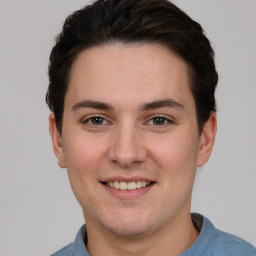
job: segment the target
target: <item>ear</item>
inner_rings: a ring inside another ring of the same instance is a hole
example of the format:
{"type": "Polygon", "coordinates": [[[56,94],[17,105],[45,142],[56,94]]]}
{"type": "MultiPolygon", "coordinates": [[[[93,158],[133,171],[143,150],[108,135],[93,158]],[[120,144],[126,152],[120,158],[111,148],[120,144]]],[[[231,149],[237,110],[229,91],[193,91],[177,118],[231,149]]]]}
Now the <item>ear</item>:
{"type": "Polygon", "coordinates": [[[55,154],[58,159],[58,165],[62,168],[66,168],[66,166],[64,158],[64,152],[60,134],[57,128],[56,123],[54,112],[49,115],[49,131],[52,139],[53,149],[55,154]]]}
{"type": "Polygon", "coordinates": [[[201,134],[199,144],[199,148],[197,161],[197,165],[198,167],[202,166],[207,162],[210,157],[213,147],[215,139],[217,127],[217,122],[216,113],[214,112],[212,112],[209,119],[207,121],[204,125],[201,134]]]}

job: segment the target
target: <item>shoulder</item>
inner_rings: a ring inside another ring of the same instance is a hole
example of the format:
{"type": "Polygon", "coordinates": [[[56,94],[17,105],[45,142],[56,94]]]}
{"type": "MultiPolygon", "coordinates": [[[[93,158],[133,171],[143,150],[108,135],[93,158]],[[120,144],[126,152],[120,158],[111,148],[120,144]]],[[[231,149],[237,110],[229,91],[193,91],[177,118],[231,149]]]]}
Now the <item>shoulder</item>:
{"type": "Polygon", "coordinates": [[[251,256],[256,256],[256,248],[251,244],[244,240],[243,239],[231,234],[222,231],[217,229],[214,230],[216,231],[212,233],[212,240],[214,243],[216,250],[217,254],[215,255],[221,255],[244,256],[242,255],[251,256]]]}
{"type": "Polygon", "coordinates": [[[71,243],[69,244],[63,248],[51,255],[52,256],[72,256],[72,253],[73,243],[71,243]]]}
{"type": "Polygon", "coordinates": [[[203,256],[207,255],[212,256],[256,256],[256,248],[252,245],[246,241],[236,236],[222,231],[218,229],[205,217],[199,214],[192,214],[192,219],[195,226],[200,232],[199,236],[195,243],[187,250],[180,256],[190,256],[194,255],[199,256],[203,256]]]}
{"type": "Polygon", "coordinates": [[[220,230],[214,227],[214,226],[207,218],[203,217],[203,226],[202,230],[205,235],[207,238],[204,242],[208,243],[208,247],[211,251],[211,255],[226,256],[230,255],[235,256],[256,256],[256,248],[251,244],[241,238],[236,236],[220,230]]]}

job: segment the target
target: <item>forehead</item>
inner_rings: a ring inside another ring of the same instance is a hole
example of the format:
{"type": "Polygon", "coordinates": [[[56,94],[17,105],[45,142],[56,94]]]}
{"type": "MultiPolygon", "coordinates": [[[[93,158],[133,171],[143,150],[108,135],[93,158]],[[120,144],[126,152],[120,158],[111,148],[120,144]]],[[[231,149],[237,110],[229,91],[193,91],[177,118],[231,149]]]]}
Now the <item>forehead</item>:
{"type": "Polygon", "coordinates": [[[82,51],[75,60],[71,69],[69,88],[67,94],[67,98],[71,98],[76,101],[83,100],[84,97],[102,101],[109,100],[114,103],[115,98],[120,98],[128,104],[135,100],[147,101],[151,101],[166,97],[173,98],[177,101],[182,102],[187,101],[187,97],[192,98],[189,86],[188,67],[185,61],[169,50],[161,45],[149,44],[138,45],[122,44],[115,43],[99,47],[95,47],[82,51]]]}

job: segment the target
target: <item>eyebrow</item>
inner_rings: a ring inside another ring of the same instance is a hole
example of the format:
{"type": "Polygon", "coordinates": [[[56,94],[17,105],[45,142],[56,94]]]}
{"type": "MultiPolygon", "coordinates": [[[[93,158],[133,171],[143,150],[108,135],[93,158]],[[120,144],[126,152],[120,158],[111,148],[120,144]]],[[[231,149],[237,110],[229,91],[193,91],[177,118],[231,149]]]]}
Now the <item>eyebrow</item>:
{"type": "MultiPolygon", "coordinates": [[[[177,108],[184,108],[184,106],[176,101],[172,99],[165,99],[163,100],[154,101],[152,102],[143,104],[141,108],[140,109],[141,111],[145,111],[154,109],[166,107],[177,108]]],[[[95,109],[112,111],[115,109],[110,105],[102,102],[89,100],[85,100],[75,104],[72,108],[73,112],[74,111],[80,108],[93,108],[95,109]]]]}
{"type": "Polygon", "coordinates": [[[172,99],[165,99],[163,100],[155,101],[148,103],[144,104],[141,108],[142,111],[150,110],[164,107],[178,108],[182,108],[183,110],[184,106],[183,105],[172,99]]]}
{"type": "Polygon", "coordinates": [[[86,100],[82,101],[76,104],[72,107],[73,112],[74,111],[80,108],[93,108],[101,110],[113,110],[113,107],[105,103],[96,101],[89,100],[86,100]]]}

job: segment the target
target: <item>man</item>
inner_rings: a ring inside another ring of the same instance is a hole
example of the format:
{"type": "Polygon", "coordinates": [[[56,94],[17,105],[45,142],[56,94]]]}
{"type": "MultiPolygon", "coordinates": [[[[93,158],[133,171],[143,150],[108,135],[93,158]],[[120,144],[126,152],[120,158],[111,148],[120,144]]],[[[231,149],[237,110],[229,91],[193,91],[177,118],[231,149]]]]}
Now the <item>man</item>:
{"type": "Polygon", "coordinates": [[[83,210],[86,225],[80,229],[74,242],[53,255],[74,255],[110,256],[120,255],[183,255],[256,255],[256,248],[239,238],[216,229],[208,219],[198,214],[191,214],[190,209],[192,189],[197,167],[205,164],[209,158],[213,147],[216,130],[216,114],[214,93],[218,78],[213,59],[214,52],[200,25],[171,3],[165,0],[99,0],[68,17],[51,53],[49,71],[50,82],[47,95],[47,102],[53,113],[49,116],[50,130],[54,151],[62,168],[67,168],[71,185],[75,195],[83,210]]]}

